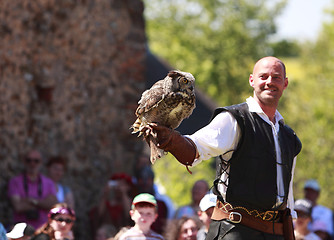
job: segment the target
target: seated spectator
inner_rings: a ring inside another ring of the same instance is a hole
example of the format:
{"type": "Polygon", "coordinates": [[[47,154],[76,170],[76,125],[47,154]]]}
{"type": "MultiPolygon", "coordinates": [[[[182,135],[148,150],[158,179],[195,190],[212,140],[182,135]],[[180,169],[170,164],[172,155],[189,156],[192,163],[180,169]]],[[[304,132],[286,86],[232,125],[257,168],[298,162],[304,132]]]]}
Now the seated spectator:
{"type": "Polygon", "coordinates": [[[57,193],[56,197],[57,195],[58,202],[63,202],[67,203],[73,210],[75,208],[74,203],[75,205],[74,196],[70,188],[61,182],[64,176],[67,166],[66,160],[64,157],[60,156],[52,156],[54,157],[50,157],[47,163],[48,176],[54,181],[56,187],[57,193]]]}
{"type": "Polygon", "coordinates": [[[331,239],[329,233],[328,233],[326,224],[324,222],[317,220],[319,221],[314,221],[312,225],[312,230],[315,234],[319,236],[321,240],[329,240],[331,239]]]}
{"type": "Polygon", "coordinates": [[[89,215],[92,233],[92,239],[96,234],[97,230],[104,224],[110,224],[114,226],[118,232],[121,227],[133,225],[133,223],[129,215],[129,212],[131,208],[131,204],[134,194],[132,179],[130,176],[125,173],[114,173],[111,177],[107,183],[104,188],[102,197],[97,206],[93,207],[89,212],[89,215]]]}
{"type": "MultiPolygon", "coordinates": [[[[320,221],[321,221],[326,224],[327,228],[327,232],[331,235],[333,235],[333,215],[332,210],[324,206],[317,203],[317,201],[320,195],[321,189],[317,181],[313,179],[312,179],[305,181],[304,190],[304,198],[310,200],[312,203],[313,210],[312,211],[312,216],[313,222],[320,221]]],[[[311,222],[309,228],[312,229],[312,224],[311,222]]]]}
{"type": "Polygon", "coordinates": [[[167,221],[168,215],[168,209],[166,203],[162,200],[157,198],[154,186],[154,178],[155,176],[151,166],[144,166],[143,168],[139,170],[140,171],[136,173],[137,180],[136,191],[137,189],[137,194],[144,193],[148,193],[154,196],[157,202],[158,208],[158,217],[154,223],[152,225],[152,230],[160,234],[162,234],[167,221]]]}
{"type": "Polygon", "coordinates": [[[295,202],[295,206],[294,209],[297,213],[297,219],[294,220],[294,231],[296,240],[320,240],[320,237],[319,237],[313,232],[309,230],[308,225],[312,220],[312,202],[306,199],[300,199],[295,202]]]}
{"type": "Polygon", "coordinates": [[[72,230],[74,223],[76,218],[74,210],[69,207],[66,203],[59,203],[54,205],[51,209],[48,214],[48,218],[47,222],[38,229],[36,231],[34,235],[30,240],[53,240],[57,239],[66,240],[73,240],[74,238],[72,230]]]}
{"type": "Polygon", "coordinates": [[[199,204],[201,200],[209,190],[209,186],[207,182],[204,180],[199,180],[194,183],[194,184],[191,191],[191,202],[189,205],[183,206],[178,209],[177,210],[175,214],[175,218],[180,218],[183,216],[197,216],[197,212],[200,211],[199,204]]]}
{"type": "MultiPolygon", "coordinates": [[[[10,232],[9,231],[6,235],[9,240],[29,240],[33,235],[35,231],[35,228],[25,223],[17,223],[10,232]]],[[[0,239],[2,239],[1,237],[0,239]]]]}
{"type": "Polygon", "coordinates": [[[9,181],[8,190],[8,195],[14,210],[14,223],[24,222],[37,228],[47,221],[47,215],[49,210],[53,204],[57,203],[56,192],[55,186],[52,180],[41,174],[42,161],[42,157],[39,151],[33,150],[27,153],[23,159],[24,167],[24,172],[18,176],[14,177],[9,181]]]}
{"type": "Polygon", "coordinates": [[[208,232],[211,221],[211,217],[215,206],[216,206],[217,196],[211,192],[208,192],[201,200],[199,205],[200,209],[200,211],[198,211],[198,215],[203,224],[202,228],[198,231],[197,236],[197,240],[203,240],[205,239],[208,232]]]}
{"type": "Polygon", "coordinates": [[[119,240],[136,240],[140,239],[159,240],[165,239],[159,234],[155,232],[151,229],[152,223],[157,220],[158,215],[157,206],[158,208],[157,202],[153,195],[146,193],[141,193],[134,198],[132,204],[130,214],[131,218],[135,223],[135,225],[123,233],[119,238],[119,240]]]}
{"type": "Polygon", "coordinates": [[[166,240],[197,240],[197,234],[199,230],[202,226],[202,222],[195,216],[184,216],[178,219],[174,219],[169,221],[166,229],[165,230],[164,236],[166,240]]]}

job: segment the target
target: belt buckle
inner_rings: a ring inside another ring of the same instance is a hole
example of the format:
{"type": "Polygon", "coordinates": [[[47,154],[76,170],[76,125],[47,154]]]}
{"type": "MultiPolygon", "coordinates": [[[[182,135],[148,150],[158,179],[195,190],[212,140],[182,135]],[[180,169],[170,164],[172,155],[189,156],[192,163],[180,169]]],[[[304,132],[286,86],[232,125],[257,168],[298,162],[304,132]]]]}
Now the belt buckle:
{"type": "Polygon", "coordinates": [[[240,223],[242,218],[242,215],[240,213],[236,212],[230,212],[229,217],[229,221],[233,223],[240,223]],[[239,217],[239,220],[235,220],[235,215],[239,217]]]}

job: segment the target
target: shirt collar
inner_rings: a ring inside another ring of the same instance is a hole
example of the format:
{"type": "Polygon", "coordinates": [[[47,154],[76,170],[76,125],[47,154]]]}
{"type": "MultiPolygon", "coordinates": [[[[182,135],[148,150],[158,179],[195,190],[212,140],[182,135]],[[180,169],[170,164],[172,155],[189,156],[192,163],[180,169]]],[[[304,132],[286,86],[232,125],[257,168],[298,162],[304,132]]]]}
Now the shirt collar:
{"type": "MultiPolygon", "coordinates": [[[[260,106],[253,97],[248,97],[246,100],[247,105],[248,103],[249,110],[250,112],[254,112],[261,116],[262,118],[266,118],[269,122],[269,119],[267,115],[265,114],[260,106]]],[[[276,123],[281,122],[284,124],[284,120],[281,114],[276,110],[275,115],[275,121],[276,123]]]]}

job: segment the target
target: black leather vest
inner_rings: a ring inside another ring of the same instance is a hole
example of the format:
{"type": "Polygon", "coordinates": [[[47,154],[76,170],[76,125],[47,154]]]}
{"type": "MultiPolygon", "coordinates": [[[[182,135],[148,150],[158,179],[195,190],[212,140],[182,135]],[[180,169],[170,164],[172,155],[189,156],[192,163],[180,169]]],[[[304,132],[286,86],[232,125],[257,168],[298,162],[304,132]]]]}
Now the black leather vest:
{"type": "MultiPolygon", "coordinates": [[[[264,211],[271,210],[276,203],[277,191],[277,177],[275,145],[271,126],[255,113],[249,112],[247,103],[243,103],[237,105],[216,109],[213,117],[221,112],[226,111],[230,112],[236,119],[241,130],[241,137],[237,149],[233,154],[229,162],[230,166],[229,179],[226,195],[226,201],[230,203],[234,206],[242,206],[251,209],[255,209],[264,211]]],[[[283,179],[285,195],[284,197],[286,202],[288,194],[294,157],[301,151],[301,143],[292,129],[280,122],[279,139],[283,170],[283,179]]],[[[215,182],[217,185],[218,179],[215,182]]]]}

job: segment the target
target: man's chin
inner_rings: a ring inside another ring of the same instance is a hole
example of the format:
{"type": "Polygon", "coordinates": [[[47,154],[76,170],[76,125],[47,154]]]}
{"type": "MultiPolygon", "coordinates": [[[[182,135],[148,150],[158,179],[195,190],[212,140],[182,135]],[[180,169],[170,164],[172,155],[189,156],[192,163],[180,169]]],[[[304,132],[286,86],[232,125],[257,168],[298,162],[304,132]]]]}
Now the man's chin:
{"type": "Polygon", "coordinates": [[[267,105],[277,105],[278,101],[279,101],[279,97],[270,95],[266,95],[261,98],[261,102],[267,105]]]}

